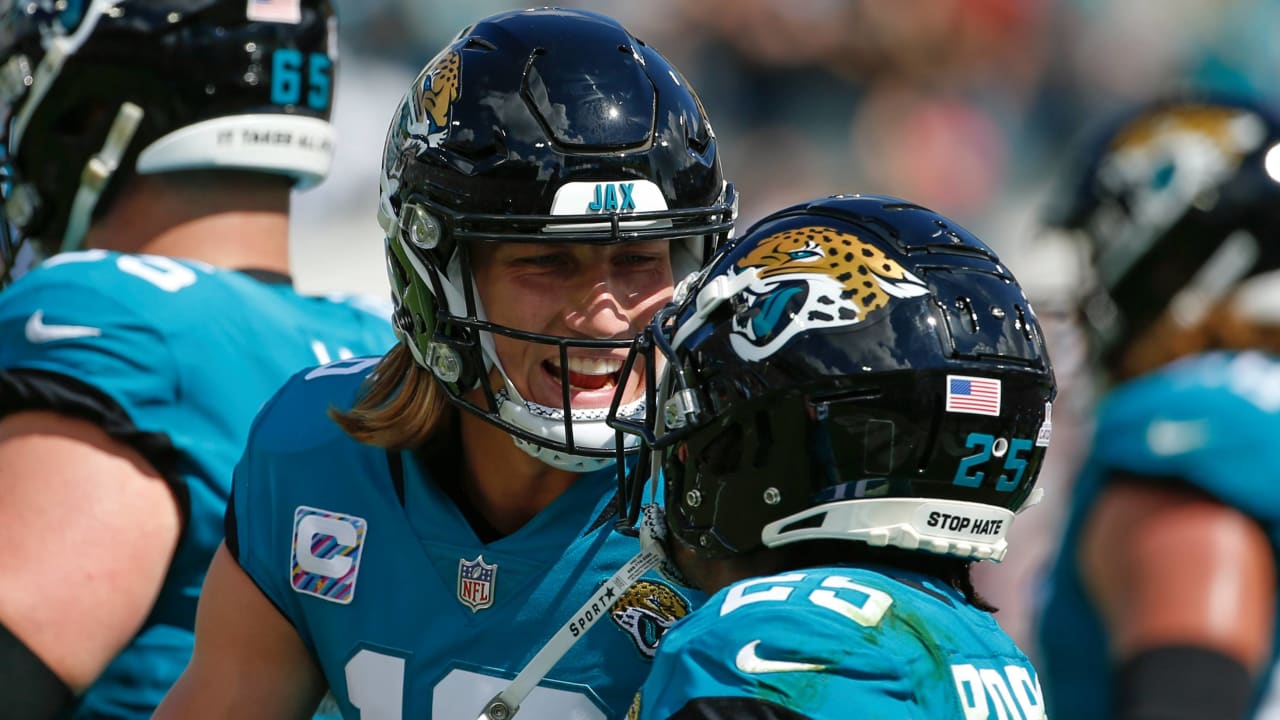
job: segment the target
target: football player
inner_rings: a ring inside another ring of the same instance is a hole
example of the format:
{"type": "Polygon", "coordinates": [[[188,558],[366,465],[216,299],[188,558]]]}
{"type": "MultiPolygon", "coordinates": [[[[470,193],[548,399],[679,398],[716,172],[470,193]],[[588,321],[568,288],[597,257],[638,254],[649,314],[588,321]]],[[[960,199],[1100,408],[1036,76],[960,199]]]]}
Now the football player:
{"type": "Polygon", "coordinates": [[[621,371],[631,339],[672,295],[673,281],[695,269],[731,228],[736,204],[721,169],[716,138],[695,93],[675,67],[609,17],[585,11],[545,8],[494,15],[464,30],[425,66],[393,114],[384,153],[380,212],[400,343],[382,359],[299,374],[263,409],[237,470],[224,547],[216,555],[201,599],[193,662],[159,710],[159,717],[303,718],[327,684],[345,715],[352,718],[473,718],[550,635],[576,599],[599,592],[599,601],[570,623],[579,635],[593,621],[612,627],[595,627],[520,704],[520,718],[609,718],[623,714],[665,628],[687,613],[696,596],[654,575],[618,595],[600,585],[639,549],[635,539],[614,533],[614,432],[603,422],[614,393],[623,387],[629,411],[640,412],[643,373],[621,371]]]}
{"type": "MultiPolygon", "coordinates": [[[[1014,514],[1038,499],[1035,484],[1050,436],[1050,407],[1056,388],[1038,323],[1019,285],[987,246],[950,220],[906,201],[881,196],[844,194],[777,211],[752,227],[656,317],[636,346],[666,359],[666,369],[645,423],[620,418],[619,426],[644,435],[654,463],[652,482],[665,507],[666,551],[689,581],[714,596],[667,634],[629,717],[694,719],[731,718],[1044,718],[1036,671],[996,622],[969,580],[971,562],[1002,559],[1014,514]]],[[[648,478],[642,465],[623,482],[628,518],[634,518],[648,478]]]]}
{"type": "Polygon", "coordinates": [[[1078,303],[1102,372],[1114,386],[1098,406],[1092,448],[1076,483],[1071,511],[1040,624],[1047,698],[1054,718],[1254,718],[1280,707],[1267,691],[1276,661],[1277,543],[1280,539],[1280,456],[1275,439],[1280,430],[1280,275],[1280,115],[1254,99],[1183,95],[1146,102],[1099,132],[1048,224],[1056,231],[1045,239],[1075,249],[1085,272],[1078,303]]]}
{"type": "Polygon", "coordinates": [[[300,367],[384,351],[395,341],[388,314],[367,301],[299,296],[287,275],[290,189],[319,182],[328,171],[333,139],[329,124],[336,30],[329,0],[262,4],[237,0],[35,1],[5,4],[0,22],[0,89],[6,166],[1,186],[7,223],[0,245],[0,382],[0,575],[0,714],[6,718],[148,717],[191,656],[198,589],[223,533],[222,519],[235,465],[254,413],[300,367]]]}

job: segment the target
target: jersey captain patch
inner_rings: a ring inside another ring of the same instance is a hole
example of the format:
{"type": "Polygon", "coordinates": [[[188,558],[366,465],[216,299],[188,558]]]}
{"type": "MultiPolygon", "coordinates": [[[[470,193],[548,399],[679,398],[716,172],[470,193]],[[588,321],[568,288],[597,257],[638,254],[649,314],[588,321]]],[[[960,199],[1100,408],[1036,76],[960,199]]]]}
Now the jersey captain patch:
{"type": "Polygon", "coordinates": [[[367,529],[367,522],[362,518],[305,506],[297,506],[295,513],[291,566],[291,584],[295,591],[340,604],[349,604],[353,599],[362,548],[367,529]]]}

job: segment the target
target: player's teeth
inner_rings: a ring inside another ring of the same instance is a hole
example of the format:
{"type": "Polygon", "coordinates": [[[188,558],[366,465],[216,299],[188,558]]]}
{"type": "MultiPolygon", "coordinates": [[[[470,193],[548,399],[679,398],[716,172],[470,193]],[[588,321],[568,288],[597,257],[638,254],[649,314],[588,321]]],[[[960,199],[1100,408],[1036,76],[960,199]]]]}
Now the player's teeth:
{"type": "Polygon", "coordinates": [[[612,375],[621,369],[623,363],[620,359],[606,358],[569,358],[568,369],[572,372],[585,375],[612,375]]]}

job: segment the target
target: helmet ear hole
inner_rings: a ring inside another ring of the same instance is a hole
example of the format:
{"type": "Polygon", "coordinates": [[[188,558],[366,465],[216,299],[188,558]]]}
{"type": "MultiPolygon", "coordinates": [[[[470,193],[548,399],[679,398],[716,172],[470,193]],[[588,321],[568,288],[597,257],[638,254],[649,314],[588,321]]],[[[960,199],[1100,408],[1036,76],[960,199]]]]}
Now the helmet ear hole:
{"type": "Polygon", "coordinates": [[[747,434],[742,424],[733,418],[727,420],[716,422],[717,428],[714,435],[708,439],[704,438],[704,442],[700,447],[694,443],[685,443],[685,456],[682,461],[688,458],[697,469],[700,476],[720,477],[734,473],[742,469],[745,458],[747,434]]]}
{"type": "Polygon", "coordinates": [[[864,433],[864,450],[863,471],[868,476],[888,476],[894,471],[895,425],[893,421],[871,418],[866,421],[864,433]]]}

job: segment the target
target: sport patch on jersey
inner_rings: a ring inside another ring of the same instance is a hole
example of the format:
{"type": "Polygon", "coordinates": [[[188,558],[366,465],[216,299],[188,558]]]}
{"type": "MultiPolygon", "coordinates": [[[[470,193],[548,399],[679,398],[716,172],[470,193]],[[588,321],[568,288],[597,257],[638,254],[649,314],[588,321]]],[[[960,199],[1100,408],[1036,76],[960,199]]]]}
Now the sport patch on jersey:
{"type": "Polygon", "coordinates": [[[305,506],[298,506],[295,515],[291,564],[291,583],[294,590],[340,604],[349,604],[353,599],[362,547],[367,529],[367,522],[362,518],[305,506]]]}
{"type": "Polygon", "coordinates": [[[617,626],[630,636],[638,650],[646,657],[651,659],[655,656],[660,639],[671,626],[690,612],[690,602],[672,587],[659,581],[642,579],[623,593],[610,610],[610,616],[617,626]]]}
{"type": "Polygon", "coordinates": [[[485,562],[481,554],[474,560],[459,559],[459,564],[457,594],[458,600],[471,609],[473,613],[492,606],[494,599],[494,592],[496,583],[497,563],[490,564],[485,562]]]}

